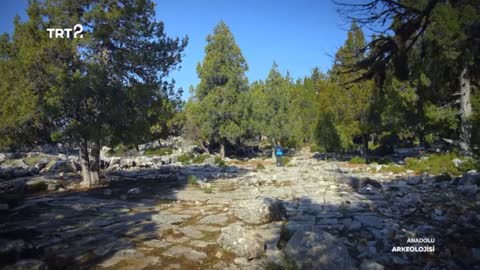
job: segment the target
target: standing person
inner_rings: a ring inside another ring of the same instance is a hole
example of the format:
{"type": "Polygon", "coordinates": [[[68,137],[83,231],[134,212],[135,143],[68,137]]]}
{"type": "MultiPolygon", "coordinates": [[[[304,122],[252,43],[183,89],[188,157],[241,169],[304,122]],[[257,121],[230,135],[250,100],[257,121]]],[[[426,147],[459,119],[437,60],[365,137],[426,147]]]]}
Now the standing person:
{"type": "Polygon", "coordinates": [[[276,163],[277,166],[283,166],[282,159],[283,155],[284,155],[283,151],[283,147],[281,145],[279,141],[278,141],[275,149],[276,163]]]}

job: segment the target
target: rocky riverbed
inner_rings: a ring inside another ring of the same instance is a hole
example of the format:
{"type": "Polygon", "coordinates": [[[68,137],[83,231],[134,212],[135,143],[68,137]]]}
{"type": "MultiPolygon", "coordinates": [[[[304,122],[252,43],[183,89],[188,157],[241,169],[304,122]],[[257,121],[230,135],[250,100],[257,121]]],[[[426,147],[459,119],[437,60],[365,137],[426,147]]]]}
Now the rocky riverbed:
{"type": "MultiPolygon", "coordinates": [[[[475,182],[479,174],[473,172],[461,179],[445,179],[433,176],[398,175],[378,172],[373,168],[359,165],[354,168],[347,163],[317,160],[307,153],[295,156],[287,167],[277,167],[262,160],[265,170],[250,162],[232,162],[230,166],[221,168],[213,165],[163,166],[148,169],[118,170],[107,172],[105,186],[88,190],[52,187],[50,192],[28,196],[18,203],[2,210],[0,220],[0,267],[6,269],[303,269],[480,269],[480,201],[475,182]],[[434,246],[434,252],[392,252],[392,247],[421,246],[434,246]],[[435,243],[407,243],[408,239],[426,239],[435,243]]],[[[78,176],[67,179],[72,186],[79,181],[78,176]]],[[[27,182],[47,176],[33,175],[27,182]]]]}

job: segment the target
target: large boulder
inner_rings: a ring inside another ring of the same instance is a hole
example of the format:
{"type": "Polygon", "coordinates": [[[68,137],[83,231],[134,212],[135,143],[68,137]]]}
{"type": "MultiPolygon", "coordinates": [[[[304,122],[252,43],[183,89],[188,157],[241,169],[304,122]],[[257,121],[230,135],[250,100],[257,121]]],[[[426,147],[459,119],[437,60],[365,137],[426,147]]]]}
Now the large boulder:
{"type": "Polygon", "coordinates": [[[459,185],[476,185],[480,184],[480,172],[479,174],[476,170],[472,170],[470,171],[469,171],[463,175],[462,176],[459,182],[459,185]]]}
{"type": "Polygon", "coordinates": [[[124,158],[120,160],[119,165],[121,169],[126,168],[135,167],[136,165],[134,159],[128,158],[124,158]]]}
{"type": "Polygon", "coordinates": [[[235,254],[240,257],[245,257],[249,259],[258,258],[264,254],[265,250],[265,242],[263,238],[258,234],[252,230],[246,229],[239,224],[241,223],[235,223],[221,229],[221,233],[217,240],[217,244],[224,249],[235,254]]]}
{"type": "Polygon", "coordinates": [[[4,153],[0,153],[0,163],[1,163],[8,159],[7,155],[4,153]]]}
{"type": "Polygon", "coordinates": [[[80,165],[75,162],[71,160],[66,159],[62,159],[60,160],[56,160],[49,162],[43,170],[43,171],[51,173],[57,173],[61,172],[66,173],[74,173],[80,170],[80,165]]]}
{"type": "Polygon", "coordinates": [[[296,269],[333,269],[344,270],[355,269],[352,259],[347,249],[342,242],[332,235],[322,230],[308,231],[310,230],[297,230],[289,240],[284,250],[285,258],[291,263],[295,265],[296,269]]]}
{"type": "Polygon", "coordinates": [[[38,171],[40,171],[45,168],[48,164],[49,162],[48,158],[43,158],[41,159],[37,162],[36,163],[34,166],[38,171]]]}
{"type": "Polygon", "coordinates": [[[284,219],[286,216],[286,210],[282,202],[278,200],[270,198],[258,198],[256,199],[252,199],[236,201],[232,207],[232,211],[233,215],[247,223],[252,224],[263,224],[284,219]]]}
{"type": "Polygon", "coordinates": [[[3,162],[1,166],[2,168],[6,168],[23,169],[27,169],[30,167],[22,160],[24,159],[9,159],[8,162],[3,162]]]}

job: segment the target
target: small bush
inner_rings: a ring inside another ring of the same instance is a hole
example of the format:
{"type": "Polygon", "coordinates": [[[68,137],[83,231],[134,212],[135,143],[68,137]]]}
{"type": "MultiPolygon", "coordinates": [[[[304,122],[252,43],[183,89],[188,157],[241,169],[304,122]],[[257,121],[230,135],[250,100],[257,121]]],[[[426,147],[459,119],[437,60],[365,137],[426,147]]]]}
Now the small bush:
{"type": "Polygon", "coordinates": [[[209,156],[208,154],[201,154],[196,156],[192,159],[192,163],[196,164],[200,164],[204,162],[209,156]]]}
{"type": "Polygon", "coordinates": [[[221,159],[221,158],[217,156],[216,158],[215,156],[215,164],[218,166],[222,168],[226,167],[226,165],[225,161],[221,159]]]}
{"type": "Polygon", "coordinates": [[[45,191],[47,190],[47,184],[45,181],[41,180],[35,180],[33,181],[27,185],[26,191],[30,193],[33,193],[45,191]]]}
{"type": "Polygon", "coordinates": [[[311,153],[320,152],[320,153],[325,152],[325,148],[323,147],[321,147],[315,144],[311,145],[310,145],[309,149],[311,153]]]}
{"type": "Polygon", "coordinates": [[[365,159],[358,156],[353,157],[352,159],[350,159],[349,163],[352,164],[366,164],[366,160],[365,159]]]}
{"type": "Polygon", "coordinates": [[[396,174],[406,171],[405,166],[397,165],[395,165],[391,164],[393,165],[389,165],[382,167],[381,171],[384,172],[391,172],[396,174]]]}
{"type": "Polygon", "coordinates": [[[150,149],[146,150],[144,154],[150,156],[160,156],[171,155],[173,152],[173,148],[165,147],[160,147],[162,148],[150,149]]]}
{"type": "Polygon", "coordinates": [[[177,157],[177,161],[182,163],[182,164],[186,165],[190,164],[191,161],[194,157],[195,156],[191,153],[187,153],[180,155],[177,157]]]}
{"type": "Polygon", "coordinates": [[[23,162],[29,166],[33,166],[37,164],[43,158],[42,155],[35,155],[37,156],[33,156],[24,158],[23,162]]]}
{"type": "Polygon", "coordinates": [[[256,170],[264,170],[265,168],[265,166],[263,164],[259,163],[257,163],[256,168],[256,170]]]}
{"type": "Polygon", "coordinates": [[[205,193],[209,194],[213,193],[213,191],[212,187],[204,187],[203,190],[205,193]]]}
{"type": "Polygon", "coordinates": [[[414,158],[406,158],[404,161],[406,165],[400,166],[391,165],[383,167],[382,171],[391,171],[395,173],[404,172],[402,171],[411,170],[418,174],[426,172],[435,175],[460,175],[470,170],[475,169],[479,170],[479,162],[469,158],[460,157],[454,153],[448,153],[444,154],[434,154],[426,156],[422,159],[414,158]],[[464,162],[457,168],[451,160],[458,158],[464,162]]]}
{"type": "Polygon", "coordinates": [[[190,175],[187,177],[187,181],[189,185],[195,185],[197,184],[197,180],[198,180],[196,176],[194,175],[190,175]]]}
{"type": "Polygon", "coordinates": [[[114,156],[124,156],[124,155],[127,151],[128,150],[127,147],[122,144],[120,145],[119,145],[115,148],[110,151],[111,155],[114,156]]]}

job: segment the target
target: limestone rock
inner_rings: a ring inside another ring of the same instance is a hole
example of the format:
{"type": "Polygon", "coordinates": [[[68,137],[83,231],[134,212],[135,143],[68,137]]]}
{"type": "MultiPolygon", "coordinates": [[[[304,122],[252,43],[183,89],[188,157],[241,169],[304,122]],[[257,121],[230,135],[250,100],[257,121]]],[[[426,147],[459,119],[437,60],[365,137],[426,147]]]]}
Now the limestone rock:
{"type": "Polygon", "coordinates": [[[39,260],[31,259],[24,259],[26,260],[21,260],[12,265],[9,265],[1,269],[6,270],[47,270],[48,268],[44,262],[39,260]]]}
{"type": "Polygon", "coordinates": [[[259,198],[261,199],[242,200],[235,202],[232,208],[233,215],[247,223],[252,224],[262,224],[274,221],[278,221],[284,219],[286,215],[286,210],[282,202],[278,200],[269,198],[259,198]]]}
{"type": "Polygon", "coordinates": [[[211,224],[222,225],[227,223],[228,219],[227,215],[222,213],[220,214],[219,214],[207,216],[199,220],[198,224],[211,224]]]}
{"type": "Polygon", "coordinates": [[[352,260],[348,251],[341,241],[332,235],[322,230],[311,231],[303,230],[298,230],[291,238],[288,242],[284,250],[287,260],[288,260],[295,264],[298,269],[331,269],[346,270],[355,269],[352,260]]]}
{"type": "Polygon", "coordinates": [[[470,170],[472,171],[469,171],[463,175],[462,176],[459,182],[459,185],[475,185],[479,183],[480,183],[480,173],[474,170],[470,170]]]}
{"type": "Polygon", "coordinates": [[[245,257],[249,259],[261,257],[264,253],[265,249],[265,243],[263,239],[260,235],[253,231],[248,229],[243,228],[239,223],[234,223],[222,229],[220,235],[217,240],[217,244],[224,249],[233,253],[240,257],[245,257]]]}
{"type": "Polygon", "coordinates": [[[160,213],[158,214],[152,215],[152,221],[158,224],[171,224],[183,222],[186,218],[187,219],[191,217],[190,215],[174,214],[164,213],[160,213]]]}
{"type": "Polygon", "coordinates": [[[175,246],[168,249],[165,253],[164,251],[163,255],[173,257],[179,258],[184,257],[189,260],[194,261],[200,261],[204,260],[207,256],[206,253],[197,251],[187,247],[179,246],[175,246]]]}
{"type": "Polygon", "coordinates": [[[384,270],[384,266],[374,261],[370,260],[363,260],[360,266],[360,270],[384,270]]]}
{"type": "Polygon", "coordinates": [[[72,173],[76,172],[80,169],[80,165],[73,161],[67,159],[63,159],[61,160],[55,160],[48,163],[44,169],[44,171],[51,173],[57,173],[61,172],[68,173],[72,173]]]}

